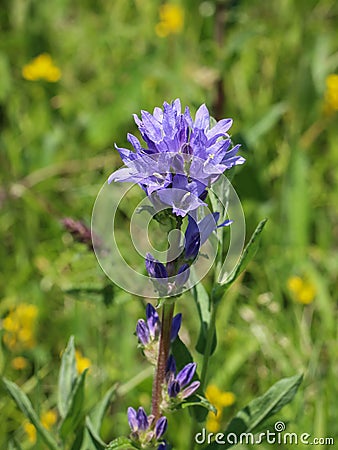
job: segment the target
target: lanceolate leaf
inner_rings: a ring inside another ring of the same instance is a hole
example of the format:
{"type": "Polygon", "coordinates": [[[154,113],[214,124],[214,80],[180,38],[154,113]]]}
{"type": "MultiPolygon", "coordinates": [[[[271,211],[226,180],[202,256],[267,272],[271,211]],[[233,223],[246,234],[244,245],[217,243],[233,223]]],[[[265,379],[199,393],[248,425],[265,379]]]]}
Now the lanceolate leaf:
{"type": "Polygon", "coordinates": [[[99,436],[94,427],[89,417],[87,415],[86,420],[86,427],[87,431],[88,431],[92,446],[97,450],[102,450],[106,449],[106,445],[99,436]]]}
{"type": "Polygon", "coordinates": [[[117,384],[109,389],[106,393],[103,398],[93,409],[86,420],[86,428],[81,446],[81,450],[91,450],[96,448],[93,439],[93,432],[95,435],[99,435],[104,415],[106,411],[111,400],[115,393],[117,388],[117,384]],[[90,431],[92,432],[90,435],[90,431]]]}
{"type": "MultiPolygon", "coordinates": [[[[273,415],[277,413],[280,409],[292,400],[296,393],[303,378],[303,375],[297,375],[292,377],[283,379],[274,384],[264,395],[255,399],[249,403],[246,407],[239,411],[231,421],[224,433],[224,438],[222,439],[226,443],[220,444],[214,442],[205,447],[204,450],[219,450],[231,448],[234,444],[227,442],[227,435],[239,436],[243,433],[255,432],[260,427],[273,415]]],[[[233,442],[234,438],[230,441],[233,442]]]]}
{"type": "Polygon", "coordinates": [[[60,437],[64,438],[75,430],[83,416],[82,412],[84,400],[84,386],[87,369],[82,372],[82,373],[78,378],[71,394],[69,402],[69,407],[66,416],[61,424],[60,429],[60,437]]]}
{"type": "MultiPolygon", "coordinates": [[[[210,299],[208,294],[202,284],[199,283],[193,287],[193,294],[194,298],[197,308],[199,316],[200,322],[200,331],[198,339],[196,346],[196,350],[201,354],[204,354],[205,351],[207,334],[210,323],[211,312],[210,309],[210,299]]],[[[215,349],[217,344],[216,335],[216,331],[215,329],[214,336],[210,355],[213,353],[215,349]]]]}
{"type": "Polygon", "coordinates": [[[219,301],[222,297],[224,293],[246,268],[248,264],[254,256],[258,248],[261,234],[266,223],[268,219],[264,219],[259,223],[245,248],[235,268],[232,272],[228,274],[224,274],[220,276],[219,284],[214,287],[213,294],[213,298],[215,302],[219,301]]]}
{"type": "Polygon", "coordinates": [[[103,398],[94,408],[90,413],[89,415],[91,424],[94,430],[99,433],[102,423],[104,415],[107,409],[112,398],[115,394],[117,388],[117,384],[113,386],[106,392],[106,393],[103,398]]]}
{"type": "Polygon", "coordinates": [[[68,344],[62,356],[61,363],[59,374],[58,387],[58,397],[57,402],[58,408],[61,418],[65,418],[68,412],[70,404],[70,400],[75,383],[77,378],[76,361],[75,356],[74,337],[72,335],[69,340],[68,344]]]}
{"type": "Polygon", "coordinates": [[[34,410],[30,401],[27,395],[14,383],[10,381],[3,377],[3,381],[7,390],[23,413],[30,421],[34,425],[41,437],[47,445],[49,449],[54,450],[61,450],[57,443],[52,436],[43,426],[40,421],[38,416],[34,410]]]}

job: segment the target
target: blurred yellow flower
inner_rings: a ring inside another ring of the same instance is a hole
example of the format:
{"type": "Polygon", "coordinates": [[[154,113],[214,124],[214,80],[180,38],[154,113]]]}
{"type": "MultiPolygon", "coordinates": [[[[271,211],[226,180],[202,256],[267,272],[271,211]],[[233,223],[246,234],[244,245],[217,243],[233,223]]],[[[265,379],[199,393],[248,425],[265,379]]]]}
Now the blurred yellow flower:
{"type": "Polygon", "coordinates": [[[308,304],[312,303],[315,297],[316,293],[316,288],[314,284],[310,281],[306,279],[302,278],[298,276],[291,276],[287,282],[287,286],[289,290],[293,296],[296,301],[303,304],[308,304]]]}
{"type": "Polygon", "coordinates": [[[28,365],[28,360],[25,358],[21,356],[20,356],[13,358],[13,360],[11,362],[12,367],[16,370],[21,370],[25,369],[28,365]]]}
{"type": "Polygon", "coordinates": [[[161,5],[159,10],[160,22],[156,25],[155,29],[156,33],[159,37],[166,37],[170,34],[177,34],[181,32],[183,28],[184,20],[184,11],[181,6],[169,3],[161,5]]]}
{"type": "Polygon", "coordinates": [[[36,442],[36,436],[37,432],[35,426],[29,422],[25,422],[23,426],[25,432],[26,432],[29,442],[34,443],[36,442]]]}
{"type": "Polygon", "coordinates": [[[6,346],[11,350],[27,349],[32,348],[35,344],[35,328],[37,319],[38,311],[37,307],[34,305],[24,303],[19,305],[11,311],[9,313],[2,321],[2,327],[4,330],[3,340],[6,346]]]}
{"type": "Polygon", "coordinates": [[[230,406],[235,402],[236,398],[234,393],[225,391],[221,391],[216,385],[211,384],[207,388],[205,393],[207,398],[210,403],[216,407],[217,411],[217,416],[213,412],[209,412],[206,423],[206,429],[210,432],[216,433],[220,430],[223,408],[230,406]]]}
{"type": "Polygon", "coordinates": [[[61,70],[54,64],[50,54],[44,53],[36,57],[29,63],[24,66],[22,70],[22,76],[27,80],[33,81],[40,80],[45,80],[49,82],[57,82],[61,77],[61,70]]]}
{"type": "MultiPolygon", "coordinates": [[[[49,410],[41,414],[40,419],[42,426],[48,430],[50,430],[52,427],[57,421],[57,416],[56,412],[52,410],[49,410]]],[[[25,422],[23,426],[25,432],[26,432],[29,442],[34,443],[36,442],[36,439],[37,431],[35,427],[32,423],[28,422],[25,422]]]]}
{"type": "Polygon", "coordinates": [[[326,81],[326,88],[324,100],[324,112],[328,114],[332,114],[334,112],[338,111],[338,75],[336,74],[331,74],[327,76],[326,81]]]}
{"type": "Polygon", "coordinates": [[[55,411],[53,410],[48,410],[41,415],[41,422],[44,427],[48,430],[50,430],[57,420],[57,415],[55,411]]]}
{"type": "Polygon", "coordinates": [[[91,360],[88,358],[83,356],[81,352],[78,350],[75,351],[76,364],[77,370],[80,375],[85,369],[90,368],[91,364],[91,360]]]}

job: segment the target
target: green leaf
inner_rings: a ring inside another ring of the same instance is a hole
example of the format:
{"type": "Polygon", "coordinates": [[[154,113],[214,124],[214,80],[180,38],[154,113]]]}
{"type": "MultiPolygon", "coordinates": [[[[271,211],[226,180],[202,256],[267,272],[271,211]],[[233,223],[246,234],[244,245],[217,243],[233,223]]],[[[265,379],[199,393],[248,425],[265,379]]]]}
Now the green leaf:
{"type": "MultiPolygon", "coordinates": [[[[211,307],[209,295],[202,284],[199,283],[193,287],[193,295],[197,308],[200,321],[200,330],[198,340],[196,345],[196,349],[200,354],[204,354],[206,345],[207,333],[209,328],[211,315],[211,307]]],[[[217,344],[216,333],[215,329],[214,336],[210,356],[214,351],[217,344]]]]}
{"type": "Polygon", "coordinates": [[[277,413],[280,409],[292,400],[296,393],[303,379],[303,375],[297,375],[292,377],[280,380],[276,383],[262,396],[255,399],[249,403],[246,407],[239,411],[231,421],[224,433],[224,438],[225,444],[218,444],[214,442],[205,447],[204,450],[216,450],[226,449],[231,447],[235,444],[228,443],[226,438],[230,433],[239,436],[243,433],[255,432],[260,427],[273,415],[277,413]]]}
{"type": "Polygon", "coordinates": [[[87,415],[86,420],[86,428],[88,432],[91,442],[91,443],[96,450],[103,450],[106,448],[106,444],[102,440],[95,429],[95,428],[89,417],[87,415]]]}
{"type": "Polygon", "coordinates": [[[194,361],[193,360],[191,353],[178,336],[173,343],[172,346],[172,352],[175,359],[177,365],[177,369],[180,370],[186,365],[194,361]]]}
{"type": "Polygon", "coordinates": [[[94,408],[89,414],[90,420],[94,430],[99,433],[101,427],[104,415],[112,398],[115,394],[118,385],[116,384],[110,388],[106,393],[103,398],[94,408]]]}
{"type": "Polygon", "coordinates": [[[34,410],[32,405],[27,395],[14,383],[10,381],[3,377],[3,380],[5,387],[18,406],[24,414],[30,421],[34,425],[41,437],[47,445],[49,449],[54,450],[61,450],[57,443],[52,436],[43,426],[40,421],[38,416],[34,410]]]}
{"type": "Polygon", "coordinates": [[[251,237],[242,254],[239,261],[232,272],[229,274],[223,274],[223,276],[220,275],[221,279],[219,283],[214,287],[212,295],[213,298],[216,303],[221,299],[224,293],[230,286],[239,276],[245,269],[254,256],[258,248],[261,234],[268,219],[263,219],[265,220],[260,221],[251,237]]]}
{"type": "MultiPolygon", "coordinates": [[[[106,393],[103,398],[93,409],[89,414],[89,418],[92,430],[99,435],[104,415],[112,398],[116,391],[118,385],[116,384],[109,389],[106,393]]],[[[86,428],[81,448],[81,450],[89,450],[89,448],[95,448],[93,443],[93,439],[89,432],[88,427],[86,428]]]]}
{"type": "Polygon", "coordinates": [[[57,402],[58,408],[61,418],[65,418],[68,412],[70,405],[70,401],[72,394],[73,389],[77,379],[77,374],[75,354],[74,337],[75,336],[71,336],[69,340],[68,344],[62,356],[60,369],[59,373],[58,388],[58,397],[57,402]]]}
{"type": "Polygon", "coordinates": [[[137,448],[128,438],[124,437],[120,437],[118,438],[117,438],[111,442],[110,442],[106,448],[108,450],[130,450],[137,449],[137,448]]]}
{"type": "Polygon", "coordinates": [[[85,440],[87,436],[87,431],[81,423],[81,426],[77,428],[75,437],[71,446],[70,450],[96,450],[91,448],[89,444],[85,447],[84,446],[85,440]]]}
{"type": "Polygon", "coordinates": [[[70,398],[69,403],[69,407],[67,413],[62,422],[60,426],[60,435],[63,439],[69,434],[75,431],[80,421],[83,416],[82,412],[84,400],[84,386],[87,369],[85,369],[82,373],[77,379],[70,398]]]}

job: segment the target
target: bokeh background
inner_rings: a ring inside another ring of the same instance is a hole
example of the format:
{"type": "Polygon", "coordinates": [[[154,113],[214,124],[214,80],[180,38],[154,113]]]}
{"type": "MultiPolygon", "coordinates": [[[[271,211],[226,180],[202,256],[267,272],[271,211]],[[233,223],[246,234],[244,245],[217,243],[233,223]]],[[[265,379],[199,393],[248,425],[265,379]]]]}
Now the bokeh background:
{"type": "MultiPolygon", "coordinates": [[[[125,408],[141,404],[150,410],[151,374],[136,345],[135,323],[144,313],[144,301],[118,289],[104,276],[85,238],[81,243],[61,222],[66,216],[89,225],[91,212],[97,193],[109,174],[122,164],[113,144],[126,145],[126,132],[137,132],[131,115],[178,98],[194,112],[201,103],[206,103],[215,118],[233,117],[232,140],[242,144],[241,154],[248,160],[235,174],[233,183],[241,199],[246,218],[248,236],[262,218],[269,217],[260,249],[247,271],[224,298],[217,321],[219,345],[210,365],[209,397],[221,401],[222,415],[208,418],[208,430],[221,430],[233,413],[280,378],[304,371],[306,378],[293,404],[283,409],[278,418],[287,422],[288,431],[338,438],[337,386],[338,368],[337,317],[338,169],[338,6],[336,0],[241,0],[207,1],[189,0],[165,3],[154,0],[48,0],[3,0],[0,12],[0,153],[1,175],[0,200],[0,292],[1,374],[19,384],[31,399],[47,429],[57,428],[56,391],[60,355],[71,334],[75,335],[79,373],[88,366],[86,408],[90,408],[113,383],[120,383],[119,394],[112,402],[100,433],[107,442],[120,434],[129,434],[125,408]]],[[[0,449],[7,449],[9,437],[14,437],[24,449],[44,449],[33,428],[0,386],[0,449]]],[[[197,312],[189,294],[179,299],[177,309],[184,314],[183,339],[193,350],[198,332],[197,312]]],[[[186,449],[188,412],[183,411],[170,419],[169,439],[177,449],[186,449]]],[[[120,215],[122,241],[129,210],[120,215]]]]}

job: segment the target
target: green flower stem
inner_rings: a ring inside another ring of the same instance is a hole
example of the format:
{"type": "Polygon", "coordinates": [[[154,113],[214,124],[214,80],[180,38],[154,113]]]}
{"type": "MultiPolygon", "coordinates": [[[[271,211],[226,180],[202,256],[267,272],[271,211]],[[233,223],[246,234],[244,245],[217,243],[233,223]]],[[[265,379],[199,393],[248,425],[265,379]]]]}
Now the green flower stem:
{"type": "Polygon", "coordinates": [[[164,303],[162,313],[162,318],[158,357],[153,386],[152,399],[152,413],[155,417],[155,421],[161,417],[160,405],[162,400],[162,386],[165,380],[165,375],[167,362],[169,354],[170,346],[170,342],[171,326],[174,310],[174,303],[164,303]]]}

